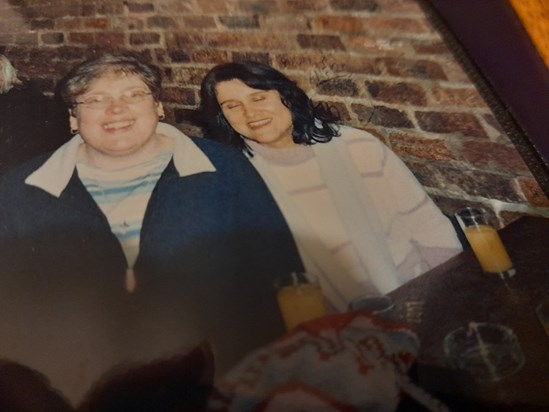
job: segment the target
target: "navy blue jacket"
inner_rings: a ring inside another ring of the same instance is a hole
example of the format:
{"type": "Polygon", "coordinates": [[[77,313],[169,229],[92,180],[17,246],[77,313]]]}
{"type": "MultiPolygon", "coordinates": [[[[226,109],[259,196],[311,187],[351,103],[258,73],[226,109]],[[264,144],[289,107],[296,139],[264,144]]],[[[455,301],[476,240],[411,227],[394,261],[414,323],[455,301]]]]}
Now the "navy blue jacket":
{"type": "MultiPolygon", "coordinates": [[[[193,139],[216,167],[218,172],[179,177],[173,163],[169,164],[154,189],[144,219],[141,235],[140,255],[135,265],[137,289],[130,295],[124,289],[126,264],[123,252],[106,219],[75,173],[64,192],[57,198],[40,189],[24,184],[25,178],[48,158],[44,156],[22,166],[0,178],[0,313],[3,318],[0,333],[0,353],[21,344],[14,353],[31,364],[51,368],[52,359],[63,354],[59,345],[69,352],[93,338],[103,350],[112,360],[152,358],[168,354],[203,337],[212,343],[218,367],[222,372],[251,350],[272,340],[284,332],[277,306],[273,281],[277,275],[303,269],[292,236],[279,210],[263,182],[245,157],[239,152],[203,139],[193,139]],[[38,343],[49,360],[36,359],[28,339],[38,343]]],[[[104,356],[99,353],[79,360],[80,355],[70,355],[74,362],[91,362],[90,358],[104,356]]]]}

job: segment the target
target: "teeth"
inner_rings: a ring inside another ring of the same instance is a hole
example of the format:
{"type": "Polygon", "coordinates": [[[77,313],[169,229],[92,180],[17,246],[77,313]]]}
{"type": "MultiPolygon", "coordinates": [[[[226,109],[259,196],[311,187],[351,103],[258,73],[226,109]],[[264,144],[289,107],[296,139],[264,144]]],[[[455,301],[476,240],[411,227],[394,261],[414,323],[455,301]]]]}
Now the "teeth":
{"type": "Polygon", "coordinates": [[[122,121],[105,124],[104,127],[105,129],[109,129],[114,130],[122,128],[127,127],[133,124],[133,122],[132,120],[128,120],[126,121],[122,121]]]}
{"type": "Polygon", "coordinates": [[[258,121],[252,122],[249,123],[249,126],[253,128],[256,127],[260,127],[265,125],[269,123],[270,123],[271,120],[269,119],[263,119],[258,121]]]}

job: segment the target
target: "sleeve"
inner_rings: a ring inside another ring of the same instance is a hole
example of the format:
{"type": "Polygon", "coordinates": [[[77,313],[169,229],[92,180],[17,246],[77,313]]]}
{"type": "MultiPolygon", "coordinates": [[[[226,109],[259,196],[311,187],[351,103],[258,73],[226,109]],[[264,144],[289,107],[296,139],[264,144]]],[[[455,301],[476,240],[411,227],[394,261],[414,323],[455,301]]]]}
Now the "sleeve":
{"type": "MultiPolygon", "coordinates": [[[[393,233],[398,237],[410,237],[418,247],[449,249],[450,255],[454,254],[462,249],[461,245],[451,221],[445,216],[433,201],[408,167],[392,150],[378,139],[366,132],[356,129],[346,128],[344,133],[346,141],[354,161],[369,191],[375,199],[376,207],[387,228],[396,218],[405,229],[407,233],[393,233]]],[[[448,256],[448,253],[442,253],[441,256],[448,256]]]]}
{"type": "Polygon", "coordinates": [[[233,189],[238,191],[236,199],[243,213],[237,214],[241,220],[238,224],[240,228],[244,228],[247,238],[249,264],[263,270],[268,269],[272,276],[297,271],[303,271],[303,266],[298,254],[296,245],[287,223],[269,190],[259,174],[244,155],[239,152],[232,161],[231,182],[245,182],[245,186],[241,184],[233,189]]]}

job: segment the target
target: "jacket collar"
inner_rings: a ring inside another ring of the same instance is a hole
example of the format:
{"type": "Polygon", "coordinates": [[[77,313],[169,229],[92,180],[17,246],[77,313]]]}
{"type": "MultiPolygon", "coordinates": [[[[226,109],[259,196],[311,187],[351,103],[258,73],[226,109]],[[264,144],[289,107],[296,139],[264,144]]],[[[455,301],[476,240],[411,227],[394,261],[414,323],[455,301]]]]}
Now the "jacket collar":
{"type": "MultiPolygon", "coordinates": [[[[60,196],[67,186],[74,172],[76,166],[78,147],[84,143],[82,137],[78,134],[54,152],[45,163],[25,179],[26,184],[37,187],[47,192],[56,197],[60,196]]],[[[203,172],[215,172],[216,170],[214,166],[209,159],[196,145],[190,138],[173,126],[163,123],[159,123],[157,127],[156,132],[174,139],[175,143],[174,148],[173,160],[175,168],[181,177],[187,176],[203,172]]]]}

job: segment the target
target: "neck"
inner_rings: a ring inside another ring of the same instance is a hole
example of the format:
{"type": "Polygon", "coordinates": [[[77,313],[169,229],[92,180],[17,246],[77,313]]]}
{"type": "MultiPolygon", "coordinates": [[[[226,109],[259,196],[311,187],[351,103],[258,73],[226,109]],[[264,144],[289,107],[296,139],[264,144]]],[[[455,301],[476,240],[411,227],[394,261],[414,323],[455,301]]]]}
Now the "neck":
{"type": "Polygon", "coordinates": [[[85,144],[81,145],[79,149],[78,156],[79,160],[91,166],[101,169],[109,170],[126,168],[147,162],[153,159],[162,153],[172,149],[173,144],[172,140],[162,135],[155,134],[146,145],[131,153],[116,156],[98,151],[85,144]]]}

